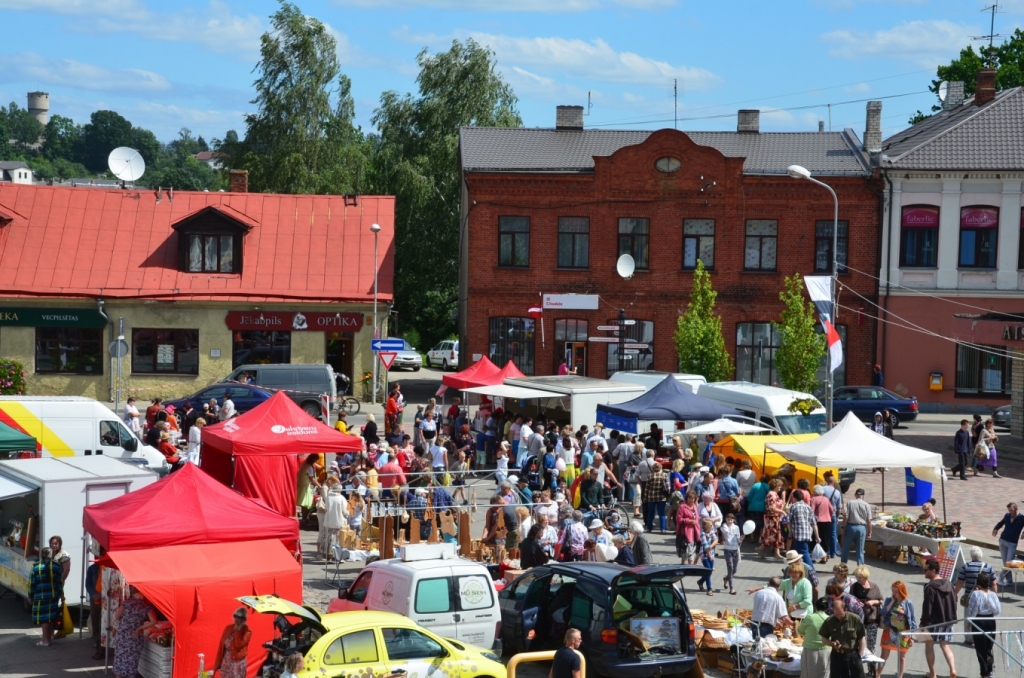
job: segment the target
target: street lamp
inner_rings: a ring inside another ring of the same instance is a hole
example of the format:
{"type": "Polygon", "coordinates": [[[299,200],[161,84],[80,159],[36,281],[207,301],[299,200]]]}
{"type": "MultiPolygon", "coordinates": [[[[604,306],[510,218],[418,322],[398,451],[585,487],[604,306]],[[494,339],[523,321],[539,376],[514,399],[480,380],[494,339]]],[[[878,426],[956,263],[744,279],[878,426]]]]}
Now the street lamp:
{"type": "MultiPolygon", "coordinates": [[[[787,168],[787,172],[790,177],[797,179],[805,179],[828,190],[834,201],[833,240],[832,241],[832,271],[830,289],[830,299],[832,306],[832,321],[834,325],[838,308],[836,295],[838,284],[838,199],[834,190],[827,184],[812,177],[811,172],[802,166],[792,165],[787,168]]],[[[832,365],[831,352],[827,350],[826,409],[826,432],[833,426],[833,399],[834,381],[832,365]]]]}
{"type": "MultiPolygon", "coordinates": [[[[370,228],[374,235],[374,278],[373,293],[374,297],[373,318],[373,335],[371,341],[378,338],[377,336],[378,319],[377,315],[378,297],[378,238],[381,228],[379,224],[373,223],[370,228]]],[[[372,404],[376,404],[377,383],[378,375],[377,356],[373,354],[373,375],[372,398],[372,404]]]]}

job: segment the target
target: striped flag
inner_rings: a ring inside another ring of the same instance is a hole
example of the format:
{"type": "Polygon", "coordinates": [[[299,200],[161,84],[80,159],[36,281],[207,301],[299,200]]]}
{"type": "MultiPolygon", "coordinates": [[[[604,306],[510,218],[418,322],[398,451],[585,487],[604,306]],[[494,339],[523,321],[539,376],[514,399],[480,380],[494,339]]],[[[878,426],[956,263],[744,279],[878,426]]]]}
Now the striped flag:
{"type": "Polygon", "coordinates": [[[831,286],[832,278],[828,276],[810,276],[804,278],[810,298],[816,308],[821,323],[825,331],[827,346],[830,356],[830,365],[832,372],[843,363],[843,352],[840,337],[833,323],[834,315],[834,307],[831,292],[831,286]]]}

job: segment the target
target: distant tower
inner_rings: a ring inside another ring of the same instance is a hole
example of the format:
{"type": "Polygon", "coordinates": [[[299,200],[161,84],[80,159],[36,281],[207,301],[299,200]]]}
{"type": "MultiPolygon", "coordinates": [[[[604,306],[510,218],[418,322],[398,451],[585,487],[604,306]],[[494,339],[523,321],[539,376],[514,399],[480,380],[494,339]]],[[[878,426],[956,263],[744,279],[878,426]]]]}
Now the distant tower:
{"type": "Polygon", "coordinates": [[[45,92],[37,91],[28,93],[28,111],[41,125],[45,126],[48,122],[49,100],[49,94],[45,92]]]}

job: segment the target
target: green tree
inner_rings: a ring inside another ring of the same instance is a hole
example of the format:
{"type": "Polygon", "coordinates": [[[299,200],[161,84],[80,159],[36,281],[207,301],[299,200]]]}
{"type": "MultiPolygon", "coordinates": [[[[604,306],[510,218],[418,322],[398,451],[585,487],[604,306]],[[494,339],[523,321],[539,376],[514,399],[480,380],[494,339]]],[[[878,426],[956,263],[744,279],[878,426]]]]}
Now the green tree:
{"type": "Polygon", "coordinates": [[[775,366],[782,386],[791,390],[810,393],[820,386],[816,374],[825,349],[825,336],[814,331],[817,321],[816,310],[810,301],[805,301],[803,279],[797,273],[785,279],[785,289],[778,295],[784,306],[779,323],[772,323],[780,335],[779,345],[775,353],[775,366]]]}
{"type": "Polygon", "coordinates": [[[43,181],[47,181],[51,179],[64,180],[75,178],[89,178],[93,176],[84,166],[61,157],[50,160],[43,155],[38,155],[28,159],[27,163],[33,171],[36,179],[43,181]]]}
{"type": "Polygon", "coordinates": [[[92,113],[90,117],[90,122],[83,126],[82,133],[76,145],[76,155],[80,157],[83,163],[90,171],[100,173],[106,171],[108,167],[108,156],[113,149],[120,146],[130,146],[132,141],[132,125],[128,120],[114,111],[100,110],[92,113]]]}
{"type": "Polygon", "coordinates": [[[6,109],[0,109],[0,117],[4,121],[1,126],[7,130],[7,139],[16,155],[24,156],[31,152],[33,146],[38,143],[43,131],[43,126],[25,109],[20,108],[15,102],[11,102],[6,109]]]}
{"type": "Polygon", "coordinates": [[[49,120],[43,133],[44,139],[42,149],[42,156],[51,161],[62,159],[70,162],[74,160],[74,150],[82,131],[80,126],[76,125],[72,119],[58,115],[52,115],[49,120]]]}
{"type": "Polygon", "coordinates": [[[734,367],[723,337],[721,316],[715,314],[715,305],[717,293],[712,286],[709,273],[705,269],[703,263],[698,260],[693,276],[693,285],[686,312],[678,318],[675,340],[681,372],[702,375],[710,382],[727,380],[732,376],[734,367]]]}
{"type": "Polygon", "coordinates": [[[349,77],[341,73],[336,40],[320,21],[303,15],[295,5],[282,1],[280,9],[271,17],[272,30],[261,37],[261,61],[256,65],[256,113],[247,115],[245,141],[224,147],[230,167],[249,170],[249,187],[256,191],[287,193],[358,193],[365,185],[364,176],[368,158],[362,132],[353,124],[354,108],[349,77]]]}
{"type": "Polygon", "coordinates": [[[385,92],[372,119],[379,132],[373,155],[373,179],[376,192],[396,196],[395,234],[396,244],[395,305],[406,327],[416,327],[426,346],[454,333],[450,300],[456,295],[459,264],[459,214],[461,191],[459,172],[459,129],[463,126],[521,127],[515,93],[496,70],[493,52],[470,39],[462,43],[454,41],[448,51],[432,55],[425,49],[418,54],[418,95],[385,92]],[[430,256],[422,256],[425,243],[430,244],[430,256]]]}

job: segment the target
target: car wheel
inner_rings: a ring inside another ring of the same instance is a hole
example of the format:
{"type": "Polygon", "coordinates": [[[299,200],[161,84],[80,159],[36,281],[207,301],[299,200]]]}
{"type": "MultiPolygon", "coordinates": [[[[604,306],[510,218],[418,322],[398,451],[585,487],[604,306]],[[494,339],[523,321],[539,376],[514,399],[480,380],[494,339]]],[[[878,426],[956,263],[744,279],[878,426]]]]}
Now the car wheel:
{"type": "Polygon", "coordinates": [[[415,372],[421,371],[419,370],[421,369],[419,366],[415,366],[411,369],[415,372]]]}
{"type": "Polygon", "coordinates": [[[180,429],[182,427],[183,423],[183,416],[181,415],[179,410],[176,410],[173,416],[175,417],[180,429]]]}
{"type": "Polygon", "coordinates": [[[852,485],[849,483],[841,483],[840,486],[841,492],[842,494],[846,494],[852,485]]]}
{"type": "Polygon", "coordinates": [[[447,359],[442,359],[442,371],[447,371],[448,369],[448,363],[447,359]]]}
{"type": "Polygon", "coordinates": [[[892,429],[896,429],[900,424],[900,420],[898,415],[894,413],[890,413],[890,420],[889,422],[892,429]]]}
{"type": "Polygon", "coordinates": [[[311,402],[307,402],[302,405],[302,409],[308,414],[312,417],[319,419],[321,415],[321,407],[319,403],[311,402]]]}

